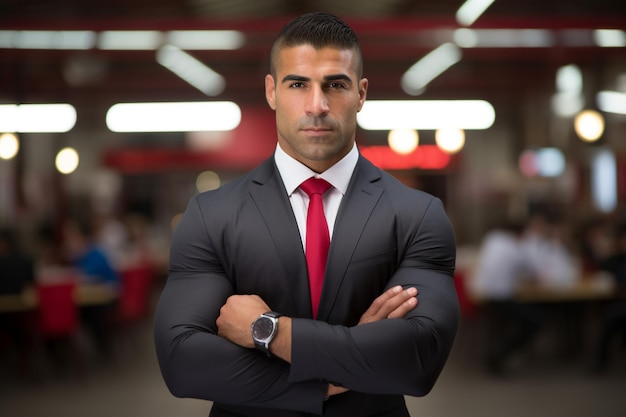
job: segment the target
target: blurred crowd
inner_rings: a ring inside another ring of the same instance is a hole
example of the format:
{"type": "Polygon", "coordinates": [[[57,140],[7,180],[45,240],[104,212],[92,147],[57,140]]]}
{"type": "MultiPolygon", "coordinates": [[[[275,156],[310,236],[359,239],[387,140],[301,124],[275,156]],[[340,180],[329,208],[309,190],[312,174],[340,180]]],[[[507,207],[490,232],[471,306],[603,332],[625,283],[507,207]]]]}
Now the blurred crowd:
{"type": "Polygon", "coordinates": [[[67,365],[76,349],[68,344],[79,333],[89,340],[94,357],[100,362],[110,361],[114,354],[115,337],[121,327],[132,319],[146,319],[154,281],[164,274],[167,262],[165,240],[156,236],[147,218],[137,213],[131,213],[119,218],[108,216],[83,216],[69,217],[57,224],[41,224],[27,244],[23,233],[7,225],[0,229],[0,357],[9,357],[11,351],[18,354],[22,374],[33,372],[33,362],[43,360],[33,356],[42,344],[53,367],[61,368],[67,365]],[[72,301],[77,317],[73,318],[71,312],[66,312],[61,290],[71,291],[72,301]],[[76,294],[78,287],[95,288],[86,302],[81,303],[76,294]],[[51,310],[44,310],[44,289],[56,288],[55,292],[47,291],[45,297],[58,305],[53,305],[51,310]],[[57,328],[52,331],[42,329],[50,323],[57,328]],[[38,300],[36,305],[32,303],[32,299],[38,300]]]}
{"type": "Polygon", "coordinates": [[[594,325],[597,334],[592,341],[590,366],[593,371],[605,371],[610,365],[610,358],[617,338],[626,347],[626,221],[599,217],[585,222],[576,228],[557,215],[548,211],[537,210],[521,221],[508,222],[487,232],[481,243],[467,284],[471,293],[487,318],[487,341],[484,352],[484,363],[487,370],[495,374],[504,374],[514,354],[529,348],[557,311],[568,319],[564,324],[567,334],[566,348],[573,351],[586,342],[573,339],[585,334],[580,329],[589,305],[594,303],[594,325]],[[534,288],[534,295],[550,294],[541,298],[521,297],[521,288],[534,288]]]}

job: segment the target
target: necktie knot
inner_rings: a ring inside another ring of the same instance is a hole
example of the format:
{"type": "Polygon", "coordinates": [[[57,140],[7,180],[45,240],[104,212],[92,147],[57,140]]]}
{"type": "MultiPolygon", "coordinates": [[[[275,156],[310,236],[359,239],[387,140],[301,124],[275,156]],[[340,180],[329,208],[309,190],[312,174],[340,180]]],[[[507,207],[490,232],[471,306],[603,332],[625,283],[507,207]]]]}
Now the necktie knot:
{"type": "Polygon", "coordinates": [[[332,185],[323,179],[319,178],[312,177],[301,183],[300,187],[309,197],[313,194],[318,194],[323,195],[332,185]]]}

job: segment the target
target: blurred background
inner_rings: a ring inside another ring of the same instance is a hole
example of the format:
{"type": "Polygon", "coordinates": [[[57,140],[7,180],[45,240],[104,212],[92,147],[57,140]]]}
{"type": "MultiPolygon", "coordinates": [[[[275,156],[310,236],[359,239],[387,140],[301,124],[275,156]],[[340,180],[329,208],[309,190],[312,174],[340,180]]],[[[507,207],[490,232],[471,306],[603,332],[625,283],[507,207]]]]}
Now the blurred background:
{"type": "Polygon", "coordinates": [[[288,19],[310,10],[336,13],[354,28],[360,39],[369,86],[368,101],[360,115],[356,141],[364,155],[408,185],[432,193],[443,201],[457,233],[458,252],[456,281],[462,308],[462,323],[450,363],[431,395],[410,401],[412,416],[488,415],[613,416],[626,414],[626,332],[623,283],[626,271],[626,4],[621,0],[466,1],[376,0],[315,1],[299,0],[118,0],[96,3],[73,0],[0,0],[0,337],[0,416],[36,416],[56,410],[62,415],[207,415],[209,403],[171,398],[160,378],[151,346],[151,313],[167,274],[168,247],[172,229],[191,196],[242,175],[272,154],[276,143],[274,116],[265,103],[263,78],[268,71],[271,42],[288,19]],[[497,365],[489,354],[500,349],[497,365]]]}

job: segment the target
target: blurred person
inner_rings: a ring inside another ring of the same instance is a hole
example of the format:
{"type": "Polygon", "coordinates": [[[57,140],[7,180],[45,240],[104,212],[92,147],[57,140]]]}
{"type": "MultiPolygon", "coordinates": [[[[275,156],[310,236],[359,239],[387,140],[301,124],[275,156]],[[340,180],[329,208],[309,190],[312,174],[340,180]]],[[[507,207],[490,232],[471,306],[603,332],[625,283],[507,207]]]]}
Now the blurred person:
{"type": "Polygon", "coordinates": [[[129,238],[127,228],[123,221],[111,214],[96,214],[93,219],[94,227],[94,241],[97,245],[104,253],[110,264],[115,270],[120,270],[123,266],[127,256],[126,248],[126,244],[129,238]]]}
{"type": "MultiPolygon", "coordinates": [[[[16,231],[9,227],[0,229],[0,295],[20,294],[27,288],[33,284],[35,278],[34,267],[35,262],[32,256],[21,248],[16,231]]],[[[26,316],[20,312],[0,312],[0,337],[3,335],[7,336],[16,349],[21,370],[25,373],[32,342],[28,329],[26,316]]]]}
{"type": "Polygon", "coordinates": [[[521,242],[523,252],[535,273],[538,281],[541,285],[553,287],[573,285],[580,277],[578,266],[568,245],[568,228],[566,223],[553,214],[539,211],[531,214],[523,232],[521,242]]]}
{"type": "Polygon", "coordinates": [[[15,230],[8,228],[0,229],[0,294],[20,294],[27,286],[32,284],[34,280],[34,260],[32,256],[28,254],[20,247],[15,230]]]}
{"type": "Polygon", "coordinates": [[[210,416],[370,416],[409,417],[403,395],[423,396],[430,391],[444,366],[456,333],[459,312],[453,279],[455,264],[455,236],[440,199],[407,187],[360,156],[355,143],[356,115],[364,103],[368,82],[362,75],[362,60],[358,40],[352,29],[335,16],[316,12],[295,18],[281,30],[271,52],[271,73],[265,77],[266,99],[276,115],[278,142],[274,155],[246,176],[193,198],[173,234],[169,277],[159,302],[155,319],[155,344],[163,377],[173,395],[213,400],[210,416]],[[327,266],[305,258],[311,250],[306,226],[308,195],[298,186],[312,176],[333,184],[323,196],[331,240],[327,266]],[[306,268],[319,267],[324,275],[319,302],[308,281],[316,275],[306,268]]]}
{"type": "Polygon", "coordinates": [[[612,234],[613,226],[608,220],[604,218],[597,217],[588,220],[581,226],[579,239],[580,243],[580,253],[582,261],[583,273],[592,274],[602,269],[600,266],[614,254],[615,244],[612,234]]]}
{"type": "MultiPolygon", "coordinates": [[[[609,303],[604,310],[600,327],[600,335],[595,358],[594,370],[602,372],[606,371],[611,361],[611,353],[613,346],[613,342],[616,337],[621,337],[622,346],[626,346],[626,300],[621,298],[609,303]]],[[[610,273],[615,282],[617,297],[623,297],[626,292],[626,223],[622,223],[617,229],[616,234],[616,248],[615,253],[600,264],[599,268],[610,273]]]]}
{"type": "Polygon", "coordinates": [[[506,372],[508,363],[512,355],[521,350],[529,344],[540,327],[543,313],[537,305],[516,301],[516,295],[520,284],[526,281],[536,281],[538,274],[537,264],[530,261],[528,252],[524,247],[524,237],[529,225],[521,222],[512,221],[490,231],[483,238],[473,279],[473,289],[483,302],[485,310],[488,315],[488,324],[487,345],[484,363],[487,371],[493,374],[501,375],[506,372]]]}
{"type": "MultiPolygon", "coordinates": [[[[119,274],[113,267],[104,250],[98,245],[93,224],[87,220],[69,219],[64,223],[62,235],[63,243],[69,262],[79,273],[82,280],[87,283],[93,283],[109,285],[115,290],[119,290],[120,284],[119,274]]],[[[115,301],[107,304],[87,306],[81,306],[81,319],[90,329],[93,335],[98,352],[102,359],[109,359],[112,353],[112,327],[117,304],[115,301]]]]}
{"type": "Polygon", "coordinates": [[[119,287],[119,277],[108,256],[106,251],[100,246],[92,224],[88,221],[69,220],[64,224],[63,231],[63,243],[69,262],[82,274],[82,279],[88,282],[99,283],[105,283],[115,287],[119,287]]]}

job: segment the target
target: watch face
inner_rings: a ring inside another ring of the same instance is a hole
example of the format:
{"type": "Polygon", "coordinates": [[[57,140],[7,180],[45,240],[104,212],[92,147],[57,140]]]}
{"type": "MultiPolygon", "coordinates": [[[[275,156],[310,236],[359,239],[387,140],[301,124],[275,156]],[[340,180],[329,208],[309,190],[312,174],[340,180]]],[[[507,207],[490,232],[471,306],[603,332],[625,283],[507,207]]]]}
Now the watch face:
{"type": "Polygon", "coordinates": [[[254,338],[258,340],[262,340],[266,339],[271,336],[274,327],[273,322],[270,318],[265,317],[261,317],[256,320],[252,329],[252,334],[254,338]]]}

